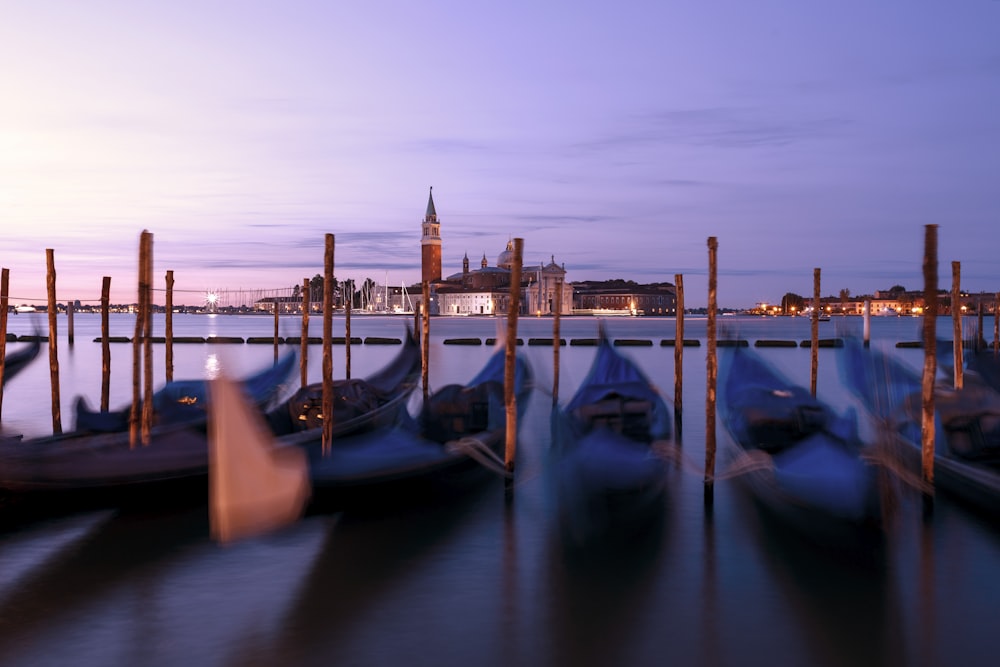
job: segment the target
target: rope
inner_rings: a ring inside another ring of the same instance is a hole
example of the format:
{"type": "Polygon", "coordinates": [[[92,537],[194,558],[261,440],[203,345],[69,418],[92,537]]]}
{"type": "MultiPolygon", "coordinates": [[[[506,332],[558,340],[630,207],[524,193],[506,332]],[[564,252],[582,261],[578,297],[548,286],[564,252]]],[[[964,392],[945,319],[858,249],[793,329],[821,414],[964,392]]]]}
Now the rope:
{"type": "Polygon", "coordinates": [[[771,456],[762,450],[748,450],[737,455],[727,469],[714,477],[713,480],[724,480],[729,479],[753,472],[764,470],[774,470],[774,464],[771,456]]]}
{"type": "Polygon", "coordinates": [[[651,443],[651,449],[654,455],[675,465],[680,469],[696,475],[701,475],[703,471],[685,455],[681,447],[669,440],[658,440],[651,443]]]}
{"type": "Polygon", "coordinates": [[[466,436],[456,440],[447,442],[445,448],[448,453],[459,454],[464,454],[487,469],[505,478],[512,478],[511,474],[506,468],[504,461],[483,441],[471,436],[466,436]]]}

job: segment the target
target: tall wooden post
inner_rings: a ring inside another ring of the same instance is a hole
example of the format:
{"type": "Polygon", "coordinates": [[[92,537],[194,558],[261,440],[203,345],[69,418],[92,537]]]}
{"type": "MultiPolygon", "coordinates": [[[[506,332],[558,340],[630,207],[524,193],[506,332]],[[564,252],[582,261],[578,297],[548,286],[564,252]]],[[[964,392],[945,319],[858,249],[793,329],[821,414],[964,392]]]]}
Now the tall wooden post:
{"type": "Polygon", "coordinates": [[[62,434],[61,418],[57,332],[56,272],[54,260],[54,249],[46,249],[47,273],[47,297],[49,336],[49,346],[51,401],[53,434],[62,434]]]}
{"type": "Polygon", "coordinates": [[[101,335],[102,357],[102,376],[100,410],[105,412],[109,410],[111,362],[109,326],[111,276],[104,276],[102,280],[101,313],[101,335]]]}
{"type": "Polygon", "coordinates": [[[555,304],[553,324],[553,375],[552,404],[554,408],[558,406],[560,360],[561,344],[561,334],[560,330],[562,305],[563,283],[562,278],[557,278],[555,285],[555,304]]]}
{"type": "Polygon", "coordinates": [[[144,244],[142,273],[145,293],[143,315],[142,313],[143,325],[142,337],[143,345],[143,371],[144,375],[141,432],[141,439],[144,446],[150,443],[151,431],[153,419],[153,385],[152,322],[153,305],[152,292],[153,260],[153,234],[145,230],[142,235],[142,243],[144,244]]]}
{"type": "Polygon", "coordinates": [[[310,295],[310,282],[308,278],[303,278],[303,284],[302,319],[300,345],[300,386],[304,388],[308,382],[308,347],[309,325],[310,295]]]}
{"type": "Polygon", "coordinates": [[[345,302],[345,376],[347,380],[351,379],[351,317],[353,297],[353,282],[347,279],[344,283],[347,298],[345,302]]]}
{"type": "Polygon", "coordinates": [[[985,335],[983,329],[983,305],[981,295],[981,293],[976,299],[977,322],[973,352],[977,353],[984,349],[985,345],[985,335]]]}
{"type": "Polygon", "coordinates": [[[71,347],[75,342],[74,320],[74,305],[72,300],[67,300],[66,305],[67,327],[67,335],[68,343],[71,347]]]}
{"type": "Polygon", "coordinates": [[[993,350],[996,356],[1000,351],[1000,292],[997,292],[995,296],[994,309],[993,311],[994,315],[994,329],[993,350]]]}
{"type": "Polygon", "coordinates": [[[681,438],[683,406],[683,357],[684,335],[684,317],[685,313],[683,275],[675,273],[675,323],[674,366],[674,409],[675,439],[679,442],[681,438]]]}
{"type": "Polygon", "coordinates": [[[132,342],[132,400],[129,413],[129,436],[130,448],[136,447],[140,438],[141,417],[140,410],[142,357],[141,353],[143,336],[144,316],[144,301],[146,294],[144,287],[144,247],[143,236],[140,235],[138,266],[138,273],[136,317],[132,342]]]}
{"type": "Polygon", "coordinates": [[[5,371],[6,343],[8,320],[9,298],[9,269],[3,267],[0,271],[0,423],[2,421],[3,383],[5,371]]]}
{"type": "Polygon", "coordinates": [[[280,295],[276,290],[273,304],[274,308],[273,337],[273,359],[276,364],[279,357],[279,337],[280,295]]]}
{"type": "Polygon", "coordinates": [[[708,311],[707,330],[708,342],[706,392],[706,454],[704,478],[706,503],[712,504],[713,498],[716,446],[716,397],[718,366],[716,339],[717,285],[717,255],[718,243],[716,237],[708,237],[709,259],[708,290],[708,311]]]}
{"type": "Polygon", "coordinates": [[[814,268],[814,293],[811,323],[811,356],[810,389],[811,395],[815,397],[817,392],[818,360],[818,329],[820,306],[820,268],[814,268]]]}
{"type": "Polygon", "coordinates": [[[960,262],[952,261],[952,268],[951,306],[953,326],[953,380],[955,389],[962,389],[964,382],[963,355],[962,322],[960,299],[960,262]]]}
{"type": "Polygon", "coordinates": [[[325,239],[324,271],[323,314],[323,327],[322,392],[322,411],[323,415],[322,438],[322,451],[325,456],[330,453],[332,446],[333,416],[334,408],[333,383],[332,340],[333,294],[335,288],[334,275],[334,258],[335,238],[333,234],[326,234],[325,239]]]}
{"type": "MultiPolygon", "coordinates": [[[[504,390],[506,417],[505,468],[512,477],[514,471],[517,433],[517,411],[515,386],[517,327],[520,304],[520,289],[524,240],[516,237],[513,241],[513,259],[511,268],[510,296],[505,358],[504,390]]],[[[512,489],[508,478],[508,491],[512,489]]]]}
{"type": "Polygon", "coordinates": [[[429,395],[429,332],[430,306],[429,302],[430,296],[430,287],[428,281],[422,281],[422,292],[421,313],[423,317],[423,334],[422,336],[423,342],[421,350],[422,354],[422,387],[423,399],[426,405],[429,395]]]}
{"type": "MultiPolygon", "coordinates": [[[[921,421],[922,435],[922,472],[924,481],[930,485],[934,483],[935,424],[934,415],[935,408],[934,385],[936,374],[936,321],[938,309],[938,287],[937,224],[927,224],[925,228],[925,248],[923,261],[924,293],[925,306],[923,320],[923,332],[924,360],[922,378],[922,417],[921,421]]],[[[925,509],[930,507],[930,497],[925,495],[925,509]]]]}
{"type": "Polygon", "coordinates": [[[165,278],[166,287],[165,300],[165,317],[164,321],[165,349],[165,379],[167,383],[173,381],[173,372],[174,368],[173,353],[173,297],[174,275],[172,270],[167,270],[165,278]]]}

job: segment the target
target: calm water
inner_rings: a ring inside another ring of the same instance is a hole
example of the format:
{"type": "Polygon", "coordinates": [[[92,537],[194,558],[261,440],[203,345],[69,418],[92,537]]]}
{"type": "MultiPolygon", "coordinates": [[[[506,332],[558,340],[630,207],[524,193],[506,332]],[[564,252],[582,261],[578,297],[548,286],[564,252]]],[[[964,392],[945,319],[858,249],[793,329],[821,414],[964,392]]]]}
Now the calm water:
{"type": "MultiPolygon", "coordinates": [[[[72,517],[0,535],[0,665],[396,665],[759,665],[994,665],[1000,646],[997,617],[1000,594],[1000,530],[940,496],[931,521],[922,522],[916,498],[904,498],[881,568],[851,565],[778,532],[753,510],[742,488],[730,480],[716,483],[714,508],[706,510],[700,473],[678,470],[664,523],[647,541],[585,561],[568,559],[553,538],[551,509],[542,478],[551,396],[537,390],[520,431],[515,499],[507,505],[499,479],[447,506],[411,506],[401,497],[395,514],[312,516],[276,534],[224,547],[210,541],[205,512],[141,516],[104,513],[72,517]]],[[[82,393],[96,406],[100,390],[99,317],[75,315],[75,346],[67,345],[65,317],[59,317],[59,358],[63,428],[71,428],[71,400],[82,393]]],[[[493,319],[432,319],[431,386],[470,379],[490,352],[488,347],[443,346],[445,337],[495,336],[493,319]]],[[[49,366],[42,358],[5,388],[3,429],[38,436],[52,431],[49,366]]],[[[704,464],[705,321],[688,318],[685,338],[702,340],[702,347],[684,348],[684,450],[693,468],[704,464]]],[[[222,369],[240,375],[272,361],[271,345],[176,345],[175,378],[204,377],[222,369]]],[[[606,319],[612,337],[651,338],[653,348],[625,348],[670,396],[673,390],[673,348],[658,345],[674,335],[674,320],[606,319]]],[[[274,321],[268,317],[177,316],[174,335],[270,336],[274,321]]],[[[720,324],[746,338],[809,339],[808,320],[720,318],[720,324]]],[[[131,347],[112,345],[112,406],[123,406],[131,397],[131,347]]],[[[873,346],[920,338],[919,319],[873,318],[873,346]]],[[[583,378],[594,348],[564,347],[560,394],[566,398],[583,378]]],[[[819,392],[841,408],[853,403],[840,386],[832,348],[819,352],[819,392]]],[[[810,363],[809,349],[761,349],[790,375],[807,385],[810,363]]],[[[397,347],[352,346],[352,376],[362,376],[386,363],[397,347]]],[[[352,335],[401,336],[406,318],[354,317],[352,335]]],[[[543,388],[552,386],[551,349],[525,346],[543,388]]],[[[595,337],[597,322],[591,318],[567,318],[561,327],[564,339],[595,337]]],[[[525,318],[518,334],[524,338],[551,336],[551,320],[525,318]]],[[[859,317],[821,323],[820,336],[862,328],[859,317]]],[[[135,320],[121,315],[113,320],[112,335],[131,336],[135,320]]],[[[11,331],[31,334],[33,321],[24,315],[11,318],[11,331]]],[[[310,379],[320,376],[320,348],[310,347],[310,379]]],[[[298,319],[282,319],[280,335],[299,335],[298,319]]],[[[343,347],[334,347],[334,374],[344,375],[343,347]]],[[[155,347],[157,384],[163,380],[163,345],[155,347]]],[[[922,351],[899,350],[906,360],[919,368],[922,351]]],[[[322,332],[318,318],[312,318],[311,334],[322,332]]],[[[333,333],[343,336],[343,320],[337,318],[333,333]]]]}

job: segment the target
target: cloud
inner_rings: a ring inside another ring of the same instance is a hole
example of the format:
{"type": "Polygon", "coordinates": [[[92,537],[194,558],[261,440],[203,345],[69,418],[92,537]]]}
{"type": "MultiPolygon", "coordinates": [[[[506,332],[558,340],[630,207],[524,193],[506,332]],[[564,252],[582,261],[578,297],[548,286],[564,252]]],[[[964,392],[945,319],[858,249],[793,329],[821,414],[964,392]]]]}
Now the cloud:
{"type": "Polygon", "coordinates": [[[831,116],[796,118],[775,110],[735,107],[707,107],[703,108],[666,110],[637,116],[630,121],[624,129],[593,140],[577,143],[574,148],[585,151],[611,151],[629,147],[673,145],[733,149],[771,147],[783,147],[807,141],[834,137],[852,123],[846,118],[831,116]]]}

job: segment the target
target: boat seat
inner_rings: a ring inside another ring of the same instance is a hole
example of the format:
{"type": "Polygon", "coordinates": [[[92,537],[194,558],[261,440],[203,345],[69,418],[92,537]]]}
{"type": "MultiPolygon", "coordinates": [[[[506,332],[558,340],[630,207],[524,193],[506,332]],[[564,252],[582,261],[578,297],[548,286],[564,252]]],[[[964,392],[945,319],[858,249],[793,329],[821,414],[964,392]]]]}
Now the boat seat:
{"type": "Polygon", "coordinates": [[[575,411],[577,417],[592,428],[603,427],[638,440],[648,441],[652,417],[652,404],[649,400],[633,399],[618,396],[603,399],[595,403],[580,406],[575,411]]]}
{"type": "MultiPolygon", "coordinates": [[[[380,393],[363,379],[337,380],[333,386],[334,424],[346,421],[367,413],[378,407],[380,403],[380,393]]],[[[292,431],[303,431],[320,427],[323,422],[322,397],[322,387],[318,383],[299,389],[287,403],[289,420],[288,425],[292,431]]]]}
{"type": "Polygon", "coordinates": [[[503,391],[502,383],[492,382],[485,382],[472,388],[459,385],[449,385],[434,393],[430,400],[429,408],[424,416],[424,425],[426,436],[439,442],[445,442],[465,436],[490,430],[490,401],[502,401],[503,391]]]}

